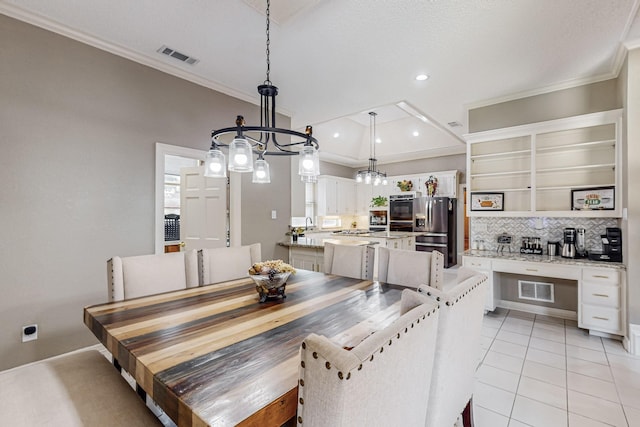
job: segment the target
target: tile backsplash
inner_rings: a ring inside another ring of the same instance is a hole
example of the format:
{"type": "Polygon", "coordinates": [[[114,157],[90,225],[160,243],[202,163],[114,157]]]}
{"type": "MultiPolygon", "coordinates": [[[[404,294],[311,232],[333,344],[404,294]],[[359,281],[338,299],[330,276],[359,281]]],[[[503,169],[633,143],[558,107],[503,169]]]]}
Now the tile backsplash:
{"type": "Polygon", "coordinates": [[[497,235],[507,233],[513,237],[511,250],[517,252],[520,248],[522,237],[539,237],[544,250],[548,241],[562,241],[564,228],[571,227],[575,228],[582,227],[586,229],[585,242],[587,251],[596,250],[602,250],[600,235],[605,233],[606,227],[619,227],[618,220],[614,218],[587,218],[523,217],[475,217],[470,219],[470,244],[472,248],[475,242],[484,241],[484,249],[489,250],[497,250],[497,235]]]}

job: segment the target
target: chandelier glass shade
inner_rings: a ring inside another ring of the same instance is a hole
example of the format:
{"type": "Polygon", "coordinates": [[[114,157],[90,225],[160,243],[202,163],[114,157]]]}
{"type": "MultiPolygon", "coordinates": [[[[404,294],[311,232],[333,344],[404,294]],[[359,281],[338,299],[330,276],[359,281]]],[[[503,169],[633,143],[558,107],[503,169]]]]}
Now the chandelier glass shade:
{"type": "Polygon", "coordinates": [[[272,155],[283,156],[299,155],[299,174],[304,182],[316,182],[319,171],[318,140],[312,136],[312,126],[307,126],[304,133],[276,127],[276,97],[279,89],[269,80],[270,68],[269,48],[270,44],[270,1],[267,0],[266,19],[267,48],[266,52],[267,66],[266,79],[263,84],[258,86],[261,102],[260,107],[261,117],[259,126],[245,126],[244,116],[237,115],[236,126],[215,130],[211,133],[211,146],[205,160],[205,176],[212,177],[226,177],[226,170],[238,172],[253,172],[253,183],[270,183],[269,165],[263,157],[272,155]],[[224,155],[220,148],[228,148],[229,152],[228,167],[224,155]],[[229,137],[234,134],[233,141],[224,140],[225,136],[229,137]],[[278,142],[278,137],[287,138],[287,141],[278,142]],[[254,165],[253,157],[254,153],[257,157],[254,165]]]}
{"type": "Polygon", "coordinates": [[[375,145],[376,135],[375,122],[377,113],[373,112],[369,112],[370,118],[370,156],[367,170],[359,170],[356,175],[356,182],[376,185],[387,185],[387,174],[383,172],[378,171],[377,166],[377,160],[375,157],[375,145]]]}

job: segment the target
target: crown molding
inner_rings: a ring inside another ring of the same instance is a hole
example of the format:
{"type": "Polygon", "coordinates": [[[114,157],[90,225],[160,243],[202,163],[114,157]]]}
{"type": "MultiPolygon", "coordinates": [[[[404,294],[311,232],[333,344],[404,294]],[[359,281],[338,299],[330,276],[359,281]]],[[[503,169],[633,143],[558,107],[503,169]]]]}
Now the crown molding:
{"type": "MultiPolygon", "coordinates": [[[[93,47],[149,67],[181,79],[255,105],[260,105],[259,96],[246,93],[229,87],[219,82],[207,79],[153,57],[137,52],[125,47],[109,42],[83,32],[72,29],[58,22],[15,6],[0,1],[0,13],[10,17],[52,32],[93,47]]],[[[291,118],[291,112],[278,107],[277,112],[291,118]]]]}

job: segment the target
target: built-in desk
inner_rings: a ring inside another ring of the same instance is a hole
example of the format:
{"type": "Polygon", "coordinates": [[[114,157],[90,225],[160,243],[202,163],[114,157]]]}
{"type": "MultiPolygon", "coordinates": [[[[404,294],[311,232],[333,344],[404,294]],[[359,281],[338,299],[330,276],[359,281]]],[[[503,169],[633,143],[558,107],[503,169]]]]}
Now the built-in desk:
{"type": "Polygon", "coordinates": [[[485,309],[492,312],[497,307],[501,307],[577,320],[579,328],[587,329],[593,334],[605,336],[612,335],[626,336],[626,293],[625,266],[621,263],[613,263],[576,259],[568,259],[543,255],[527,255],[516,253],[502,253],[472,250],[463,253],[463,265],[481,271],[487,275],[489,289],[485,309]],[[528,276],[575,281],[577,288],[577,311],[565,310],[530,304],[524,302],[504,301],[501,292],[501,279],[503,272],[523,276],[528,276]]]}

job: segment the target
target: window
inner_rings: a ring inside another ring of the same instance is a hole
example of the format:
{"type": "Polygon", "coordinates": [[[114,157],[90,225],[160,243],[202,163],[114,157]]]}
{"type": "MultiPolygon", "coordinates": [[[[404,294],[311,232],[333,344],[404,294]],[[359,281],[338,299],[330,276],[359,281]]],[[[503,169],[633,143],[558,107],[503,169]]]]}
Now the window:
{"type": "Polygon", "coordinates": [[[164,214],[175,214],[180,215],[180,175],[176,175],[165,173],[164,178],[164,214]]]}

